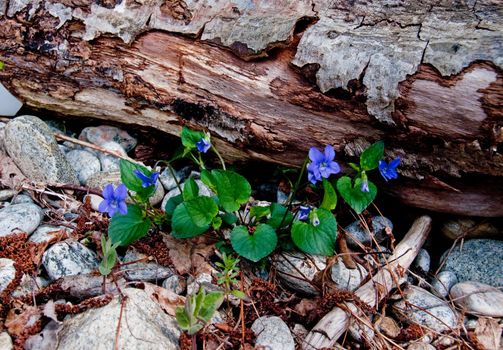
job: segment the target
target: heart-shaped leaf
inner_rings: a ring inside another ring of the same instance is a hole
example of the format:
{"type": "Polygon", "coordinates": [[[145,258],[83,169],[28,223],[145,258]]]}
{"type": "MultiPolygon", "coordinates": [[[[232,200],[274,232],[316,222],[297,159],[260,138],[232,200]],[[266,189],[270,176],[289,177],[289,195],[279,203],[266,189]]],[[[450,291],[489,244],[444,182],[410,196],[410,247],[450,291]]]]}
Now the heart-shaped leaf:
{"type": "Polygon", "coordinates": [[[287,213],[287,208],[281,205],[276,203],[272,203],[270,209],[271,207],[271,218],[266,222],[275,229],[276,229],[280,228],[280,224],[282,228],[288,225],[293,219],[293,215],[288,211],[287,213]]]}
{"type": "Polygon", "coordinates": [[[362,182],[361,178],[356,178],[354,186],[352,184],[351,178],[345,176],[340,178],[337,182],[337,189],[346,203],[358,214],[362,213],[372,202],[375,198],[377,194],[377,188],[372,182],[368,181],[369,192],[362,192],[361,187],[362,182]]]}
{"type": "Polygon", "coordinates": [[[198,196],[199,192],[199,188],[197,184],[193,178],[189,178],[185,183],[184,185],[183,192],[183,199],[184,201],[188,201],[198,196]]]}
{"type": "Polygon", "coordinates": [[[195,149],[196,147],[197,142],[201,140],[205,135],[204,132],[188,129],[190,128],[184,127],[182,129],[181,135],[181,139],[183,146],[187,149],[195,149]]]}
{"type": "Polygon", "coordinates": [[[372,170],[378,167],[379,161],[383,158],[384,152],[384,141],[378,141],[370,146],[361,154],[360,159],[360,165],[362,170],[367,171],[372,170]]]}
{"type": "Polygon", "coordinates": [[[173,212],[172,223],[172,235],[177,238],[189,238],[197,236],[208,230],[214,218],[218,213],[218,208],[214,201],[210,197],[200,196],[179,204],[173,212]]]}
{"type": "Polygon", "coordinates": [[[264,224],[258,224],[253,234],[250,234],[245,226],[237,226],[232,230],[230,240],[233,248],[238,254],[254,262],[256,262],[272,253],[276,247],[277,243],[277,236],[275,230],[270,225],[264,224]]]}
{"type": "Polygon", "coordinates": [[[205,172],[201,179],[204,183],[217,193],[219,203],[226,212],[233,212],[238,210],[242,204],[246,203],[251,195],[251,187],[248,181],[242,176],[232,171],[224,170],[214,170],[210,172],[205,172]]]}
{"type": "Polygon", "coordinates": [[[324,178],[323,181],[324,194],[322,202],[320,206],[320,208],[326,209],[327,210],[331,210],[335,209],[337,202],[337,195],[335,190],[330,182],[324,178]]]}
{"type": "Polygon", "coordinates": [[[111,220],[108,231],[109,236],[114,244],[120,242],[120,246],[127,246],[147,234],[151,226],[151,220],[145,216],[141,208],[136,205],[128,205],[128,210],[126,215],[115,214],[111,220]]]}
{"type": "Polygon", "coordinates": [[[296,221],[293,223],[291,234],[293,242],[303,251],[309,254],[332,256],[334,253],[337,231],[337,223],[335,218],[330,211],[323,209],[316,209],[310,212],[310,222],[296,221]],[[313,224],[314,221],[317,225],[313,224]]]}

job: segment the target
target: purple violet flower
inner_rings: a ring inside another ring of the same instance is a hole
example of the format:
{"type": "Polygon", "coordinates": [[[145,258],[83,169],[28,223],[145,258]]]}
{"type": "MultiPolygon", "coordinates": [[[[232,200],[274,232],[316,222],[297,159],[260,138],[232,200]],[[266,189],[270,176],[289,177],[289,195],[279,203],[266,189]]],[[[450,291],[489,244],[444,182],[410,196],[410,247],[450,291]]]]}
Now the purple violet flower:
{"type": "Polygon", "coordinates": [[[196,144],[197,150],[202,153],[205,153],[210,149],[211,145],[210,139],[206,137],[202,137],[196,144]]]}
{"type": "Polygon", "coordinates": [[[337,162],[334,161],[335,155],[334,149],[331,145],[327,145],[323,154],[318,148],[311,147],[309,151],[309,159],[312,161],[307,165],[308,174],[308,178],[311,183],[314,184],[318,181],[322,180],[322,178],[328,178],[332,174],[336,174],[340,172],[340,167],[337,162]]]}
{"type": "Polygon", "coordinates": [[[108,184],[103,190],[102,195],[103,193],[104,200],[100,204],[98,210],[103,213],[107,212],[109,216],[112,217],[118,212],[123,215],[127,214],[127,207],[125,201],[127,194],[127,190],[125,184],[119,184],[115,190],[113,184],[108,184]]]}
{"type": "Polygon", "coordinates": [[[385,161],[381,160],[379,162],[379,170],[383,178],[387,181],[392,179],[396,179],[398,176],[396,169],[398,165],[399,165],[401,160],[399,156],[398,156],[387,164],[385,161]]]}
{"type": "Polygon", "coordinates": [[[298,216],[298,220],[303,221],[307,220],[310,212],[311,210],[311,208],[307,206],[301,206],[299,207],[298,216]]]}
{"type": "Polygon", "coordinates": [[[137,169],[136,168],[133,172],[142,182],[142,187],[145,188],[152,186],[155,186],[157,190],[157,180],[159,176],[159,172],[154,172],[149,176],[145,175],[141,170],[137,169]]]}
{"type": "Polygon", "coordinates": [[[368,181],[365,177],[365,180],[364,178],[361,184],[361,192],[370,192],[369,185],[368,186],[368,181]]]}

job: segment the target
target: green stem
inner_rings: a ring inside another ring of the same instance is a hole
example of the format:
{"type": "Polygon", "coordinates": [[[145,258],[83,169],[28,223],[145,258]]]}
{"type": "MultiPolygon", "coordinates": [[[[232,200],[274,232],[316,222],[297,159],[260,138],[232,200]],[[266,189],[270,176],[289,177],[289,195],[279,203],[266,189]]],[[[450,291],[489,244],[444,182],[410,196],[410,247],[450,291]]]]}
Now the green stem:
{"type": "Polygon", "coordinates": [[[212,148],[212,149],[219,159],[221,163],[223,171],[224,170],[226,170],[225,162],[224,161],[222,157],[218,151],[213,145],[212,148]]]}
{"type": "Polygon", "coordinates": [[[301,168],[300,172],[295,184],[290,193],[286,210],[281,221],[279,226],[278,227],[280,230],[285,220],[289,210],[291,209],[292,203],[295,195],[298,189],[306,168],[309,159],[306,157],[301,168]]]}
{"type": "Polygon", "coordinates": [[[205,167],[204,162],[202,158],[201,153],[198,153],[199,162],[200,162],[199,164],[202,170],[205,170],[205,167]]]}
{"type": "Polygon", "coordinates": [[[173,177],[177,187],[179,189],[180,193],[183,193],[181,186],[177,178],[175,171],[169,162],[166,162],[168,169],[173,177]]]}

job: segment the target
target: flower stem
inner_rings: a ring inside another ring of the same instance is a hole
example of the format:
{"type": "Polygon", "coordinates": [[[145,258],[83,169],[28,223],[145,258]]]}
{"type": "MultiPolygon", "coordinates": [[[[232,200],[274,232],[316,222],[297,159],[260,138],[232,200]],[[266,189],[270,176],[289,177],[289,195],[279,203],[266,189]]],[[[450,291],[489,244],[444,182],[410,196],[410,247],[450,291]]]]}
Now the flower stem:
{"type": "Polygon", "coordinates": [[[225,163],[222,157],[218,151],[213,145],[212,148],[212,149],[215,154],[216,154],[219,159],[221,163],[222,167],[223,170],[227,170],[226,169],[225,163]]]}
{"type": "Polygon", "coordinates": [[[287,207],[282,219],[278,227],[280,230],[285,220],[289,210],[291,209],[292,203],[295,195],[298,189],[305,171],[309,159],[306,157],[301,168],[300,172],[295,184],[292,189],[289,196],[288,201],[287,207]]]}
{"type": "Polygon", "coordinates": [[[166,162],[168,169],[170,173],[173,177],[177,187],[181,194],[182,193],[183,193],[181,186],[178,180],[175,172],[173,168],[169,162],[166,162]]]}

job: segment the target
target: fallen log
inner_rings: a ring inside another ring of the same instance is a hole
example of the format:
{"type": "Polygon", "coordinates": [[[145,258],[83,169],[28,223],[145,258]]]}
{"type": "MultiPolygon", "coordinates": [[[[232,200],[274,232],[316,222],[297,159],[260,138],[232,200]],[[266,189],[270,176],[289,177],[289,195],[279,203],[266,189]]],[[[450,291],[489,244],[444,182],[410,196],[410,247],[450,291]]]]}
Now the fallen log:
{"type": "Polygon", "coordinates": [[[190,3],[150,0],[95,3],[91,0],[50,2],[37,0],[23,2],[0,0],[0,53],[6,67],[0,74],[0,81],[29,107],[67,118],[94,118],[135,127],[152,128],[177,136],[183,124],[208,129],[228,160],[253,158],[285,165],[300,165],[311,145],[335,144],[339,160],[353,160],[371,141],[385,140],[388,157],[402,156],[401,175],[415,181],[405,182],[391,194],[412,205],[449,213],[483,216],[503,216],[503,184],[503,71],[502,4],[486,0],[470,5],[454,1],[418,3],[406,0],[391,10],[384,4],[340,0],[335,2],[287,0],[257,3],[253,8],[237,3],[209,0],[190,3]],[[482,183],[487,191],[477,192],[482,183]]]}
{"type": "MultiPolygon", "coordinates": [[[[401,280],[423,245],[431,228],[431,217],[424,216],[419,218],[415,221],[407,234],[397,246],[392,255],[387,259],[388,263],[374,275],[372,279],[356,290],[355,294],[359,299],[370,307],[376,307],[380,300],[387,296],[391,290],[398,287],[397,282],[401,280]]],[[[304,340],[302,346],[303,350],[316,350],[326,348],[332,348],[338,339],[349,327],[352,313],[359,308],[354,303],[348,302],[344,302],[344,308],[336,307],[322,318],[309,333],[304,340]]]]}

